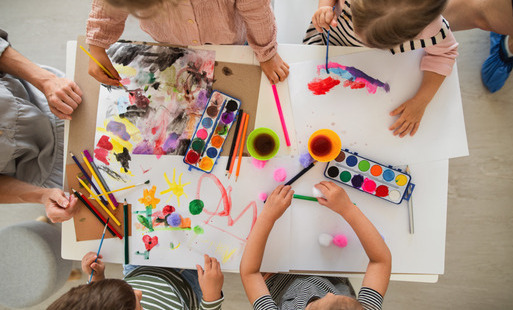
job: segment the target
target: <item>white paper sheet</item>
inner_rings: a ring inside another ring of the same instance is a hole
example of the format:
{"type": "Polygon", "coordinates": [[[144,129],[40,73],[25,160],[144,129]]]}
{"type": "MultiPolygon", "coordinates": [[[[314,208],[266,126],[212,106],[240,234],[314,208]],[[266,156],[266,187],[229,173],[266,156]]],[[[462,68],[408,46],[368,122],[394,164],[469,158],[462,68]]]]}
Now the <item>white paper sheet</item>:
{"type": "Polygon", "coordinates": [[[317,129],[326,128],[334,130],[341,138],[343,147],[366,155],[379,162],[395,165],[407,164],[439,160],[468,155],[468,149],[456,66],[453,72],[445,81],[426,109],[416,136],[400,138],[388,130],[397,117],[388,116],[391,111],[414,95],[421,83],[422,73],[419,69],[419,64],[423,51],[415,51],[399,55],[392,55],[388,52],[373,51],[340,56],[330,57],[330,62],[336,62],[342,65],[355,67],[369,75],[391,85],[389,94],[379,87],[375,94],[369,94],[366,89],[353,89],[342,87],[343,82],[324,95],[313,95],[307,86],[317,75],[317,66],[325,63],[321,60],[304,62],[291,64],[289,80],[290,99],[294,116],[294,121],[300,153],[307,152],[307,142],[310,135],[317,129]]]}

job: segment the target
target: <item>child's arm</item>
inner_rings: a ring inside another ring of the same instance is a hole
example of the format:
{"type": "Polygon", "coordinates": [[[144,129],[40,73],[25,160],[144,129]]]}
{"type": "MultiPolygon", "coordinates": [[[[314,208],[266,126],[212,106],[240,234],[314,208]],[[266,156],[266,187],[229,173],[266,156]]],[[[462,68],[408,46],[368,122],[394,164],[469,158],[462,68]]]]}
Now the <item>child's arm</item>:
{"type": "Polygon", "coordinates": [[[90,59],[88,73],[101,83],[116,86],[121,78],[113,66],[105,51],[109,46],[117,41],[123,32],[126,20],[129,14],[128,11],[122,8],[115,8],[106,3],[104,0],[93,0],[91,11],[87,20],[86,33],[87,37],[86,42],[89,46],[91,54],[104,66],[108,69],[111,74],[118,79],[111,79],[95,62],[90,59]]]}
{"type": "Polygon", "coordinates": [[[319,203],[329,208],[343,217],[352,228],[358,237],[369,259],[369,261],[362,285],[373,289],[383,296],[385,295],[389,282],[391,271],[391,254],[386,244],[374,226],[360,210],[352,203],[344,190],[332,182],[323,181],[314,186],[321,191],[326,198],[318,198],[319,203]]]}
{"type": "MultiPolygon", "coordinates": [[[[422,83],[419,89],[413,98],[405,102],[389,114],[392,116],[401,115],[388,130],[394,130],[394,135],[399,135],[403,137],[409,133],[412,137],[418,129],[425,109],[436,93],[446,77],[451,74],[458,52],[457,53],[458,44],[450,29],[444,29],[445,38],[435,45],[426,47],[425,50],[426,54],[422,57],[420,68],[424,73],[422,83]]],[[[441,15],[420,33],[418,38],[427,39],[438,34],[443,23],[441,15]]]]}
{"type": "Polygon", "coordinates": [[[200,309],[221,309],[221,304],[223,300],[222,292],[222,288],[224,280],[224,276],[221,270],[219,262],[214,258],[210,257],[205,254],[204,257],[204,269],[200,265],[196,265],[197,270],[198,274],[198,281],[203,295],[201,304],[200,305],[200,309]]]}
{"type": "Polygon", "coordinates": [[[256,222],[249,236],[240,265],[240,273],[242,282],[248,298],[252,305],[259,297],[270,294],[260,270],[261,265],[268,236],[273,227],[274,223],[278,220],[290,205],[294,191],[288,186],[279,185],[272,193],[265,204],[261,213],[258,217],[256,222]]]}
{"type": "Polygon", "coordinates": [[[330,26],[335,27],[337,26],[337,17],[333,10],[333,6],[336,4],[336,0],[319,0],[319,3],[317,11],[314,14],[312,18],[312,23],[318,32],[322,34],[323,28],[328,30],[330,26]]]}
{"type": "Polygon", "coordinates": [[[248,44],[252,47],[264,73],[272,84],[275,84],[286,79],[289,73],[289,65],[281,59],[277,51],[276,32],[277,34],[275,19],[274,15],[270,6],[270,0],[264,0],[257,1],[253,0],[237,0],[236,5],[237,9],[242,17],[246,26],[248,44]]]}
{"type": "Polygon", "coordinates": [[[86,275],[90,275],[92,271],[93,270],[94,270],[93,277],[92,276],[91,282],[99,281],[105,279],[104,270],[105,272],[105,266],[103,262],[102,263],[101,258],[103,258],[101,254],[98,257],[98,261],[94,262],[97,257],[96,253],[92,252],[88,252],[83,258],[81,264],[82,270],[86,275]]]}
{"type": "Polygon", "coordinates": [[[399,135],[401,138],[408,134],[412,136],[417,132],[424,112],[427,106],[434,96],[445,79],[445,76],[434,72],[424,71],[422,83],[414,97],[406,101],[390,113],[391,116],[401,115],[388,130],[392,130],[394,135],[399,135]]]}

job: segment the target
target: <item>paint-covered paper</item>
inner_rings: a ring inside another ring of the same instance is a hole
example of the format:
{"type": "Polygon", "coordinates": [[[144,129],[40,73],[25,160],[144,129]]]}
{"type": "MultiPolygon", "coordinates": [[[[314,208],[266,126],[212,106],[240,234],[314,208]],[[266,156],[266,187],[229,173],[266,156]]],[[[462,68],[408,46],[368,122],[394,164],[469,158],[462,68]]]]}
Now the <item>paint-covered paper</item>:
{"type": "Polygon", "coordinates": [[[439,160],[468,155],[468,150],[459,85],[456,68],[447,78],[424,112],[419,129],[415,135],[400,138],[388,129],[398,117],[389,116],[390,112],[409,99],[416,93],[421,83],[423,73],[418,69],[423,51],[414,51],[395,56],[382,51],[371,51],[329,58],[328,71],[324,59],[291,64],[289,80],[289,85],[295,128],[299,145],[300,153],[307,152],[307,140],[313,132],[324,127],[336,131],[342,140],[342,147],[366,154],[378,162],[394,165],[408,164],[439,160]]]}

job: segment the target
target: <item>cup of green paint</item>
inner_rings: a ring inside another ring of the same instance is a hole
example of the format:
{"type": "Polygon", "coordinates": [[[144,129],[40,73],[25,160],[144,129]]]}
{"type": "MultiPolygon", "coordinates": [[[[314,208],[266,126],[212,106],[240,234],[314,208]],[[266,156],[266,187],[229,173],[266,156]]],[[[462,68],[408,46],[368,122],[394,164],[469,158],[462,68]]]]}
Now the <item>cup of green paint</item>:
{"type": "Polygon", "coordinates": [[[251,132],[247,140],[247,148],[251,156],[256,159],[264,161],[270,159],[276,155],[279,149],[280,143],[279,138],[275,132],[268,128],[263,127],[255,129],[251,132]]]}

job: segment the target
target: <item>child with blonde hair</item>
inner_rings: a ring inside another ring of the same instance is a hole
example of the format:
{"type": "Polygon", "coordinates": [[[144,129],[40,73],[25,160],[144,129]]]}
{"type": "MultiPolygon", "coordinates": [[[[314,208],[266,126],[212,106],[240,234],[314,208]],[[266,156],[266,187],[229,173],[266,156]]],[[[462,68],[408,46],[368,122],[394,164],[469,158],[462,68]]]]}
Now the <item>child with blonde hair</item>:
{"type": "Polygon", "coordinates": [[[89,64],[89,74],[102,83],[113,85],[118,85],[119,75],[112,65],[105,51],[112,44],[117,41],[123,32],[126,19],[130,13],[139,18],[141,29],[148,33],[157,42],[186,46],[193,45],[216,44],[242,45],[247,41],[254,51],[263,71],[271,83],[275,84],[286,79],[289,66],[281,58],[277,52],[276,31],[275,19],[270,4],[270,0],[211,0],[207,1],[195,0],[186,1],[182,0],[92,0],[92,7],[87,24],[87,37],[86,41],[89,45],[91,54],[115,76],[115,80],[106,75],[101,68],[91,60],[89,64]]]}
{"type": "Polygon", "coordinates": [[[240,274],[247,297],[255,310],[284,309],[303,309],[307,310],[328,309],[359,309],[380,310],[389,282],[391,270],[391,254],[381,235],[357,206],[353,204],[344,190],[332,182],[323,181],[314,186],[322,193],[324,198],[318,198],[319,204],[331,209],[336,215],[344,218],[354,231],[359,239],[369,259],[362,285],[357,298],[353,288],[347,278],[289,274],[269,274],[263,275],[260,270],[267,239],[275,223],[283,214],[290,205],[294,192],[290,186],[279,185],[268,198],[249,236],[240,265],[240,274]]]}
{"type": "Polygon", "coordinates": [[[428,104],[434,96],[445,79],[452,71],[453,65],[458,54],[457,49],[458,45],[449,27],[448,22],[440,15],[446,6],[447,0],[429,0],[425,1],[405,0],[319,0],[319,6],[312,18],[312,22],[302,43],[309,44],[327,44],[327,34],[323,30],[330,30],[329,43],[333,45],[352,46],[365,46],[373,48],[388,49],[392,54],[396,54],[422,48],[426,51],[419,67],[424,73],[422,82],[416,94],[391,112],[390,116],[400,116],[389,128],[396,135],[403,137],[408,134],[412,136],[417,132],[424,112],[428,104]]]}

